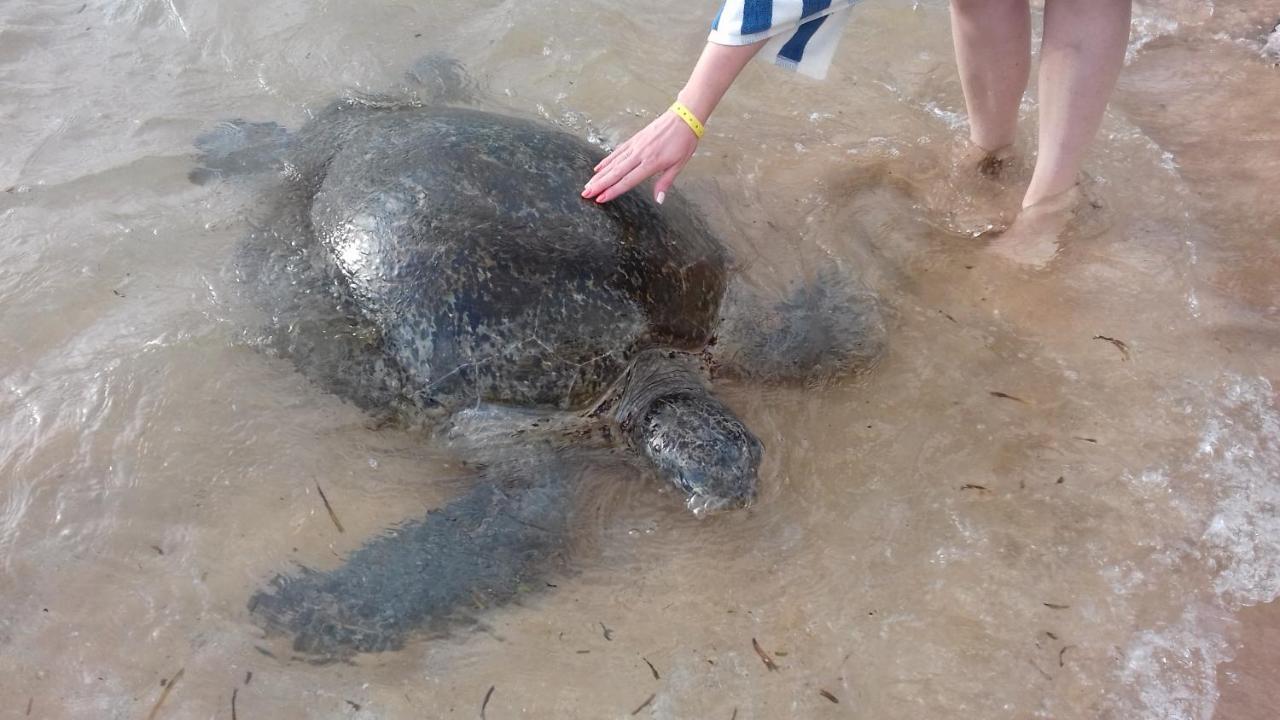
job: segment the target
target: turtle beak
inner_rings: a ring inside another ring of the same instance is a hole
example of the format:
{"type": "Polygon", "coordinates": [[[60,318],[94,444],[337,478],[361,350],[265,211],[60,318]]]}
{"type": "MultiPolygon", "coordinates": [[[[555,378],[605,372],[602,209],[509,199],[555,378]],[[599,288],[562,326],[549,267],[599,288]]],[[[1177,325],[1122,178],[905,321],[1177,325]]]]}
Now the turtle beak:
{"type": "Polygon", "coordinates": [[[746,508],[755,502],[755,492],[753,491],[747,496],[736,498],[719,497],[700,493],[693,493],[686,500],[685,505],[697,518],[701,519],[713,514],[725,511],[746,508]]]}

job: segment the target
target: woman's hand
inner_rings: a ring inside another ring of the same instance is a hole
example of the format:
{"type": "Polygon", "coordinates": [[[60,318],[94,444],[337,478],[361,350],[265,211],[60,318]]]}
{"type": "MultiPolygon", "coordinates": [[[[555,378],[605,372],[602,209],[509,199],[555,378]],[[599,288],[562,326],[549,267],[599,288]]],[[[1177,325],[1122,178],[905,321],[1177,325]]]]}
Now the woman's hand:
{"type": "MultiPolygon", "coordinates": [[[[654,175],[662,173],[655,186],[655,201],[662,203],[675,178],[695,152],[698,139],[689,125],[669,109],[635,135],[618,147],[594,168],[595,174],[584,187],[581,196],[602,203],[612,200],[654,175]]],[[[678,100],[704,124],[742,68],[767,40],[761,40],[749,45],[729,46],[707,43],[685,87],[678,95],[678,100]]]]}
{"type": "Polygon", "coordinates": [[[698,139],[691,128],[678,116],[669,109],[636,134],[616,148],[594,168],[595,173],[582,190],[582,197],[604,203],[628,191],[647,179],[662,173],[654,188],[656,202],[663,203],[666,192],[696,150],[698,139]]]}

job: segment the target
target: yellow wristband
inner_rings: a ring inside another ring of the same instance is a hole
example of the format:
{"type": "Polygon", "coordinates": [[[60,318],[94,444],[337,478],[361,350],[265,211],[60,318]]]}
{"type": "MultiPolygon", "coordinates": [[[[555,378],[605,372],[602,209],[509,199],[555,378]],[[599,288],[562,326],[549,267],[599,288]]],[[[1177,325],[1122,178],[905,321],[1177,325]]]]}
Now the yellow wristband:
{"type": "Polygon", "coordinates": [[[669,110],[673,112],[681,118],[689,127],[698,139],[701,139],[705,133],[705,129],[701,121],[683,104],[677,100],[670,106],[669,110]]]}

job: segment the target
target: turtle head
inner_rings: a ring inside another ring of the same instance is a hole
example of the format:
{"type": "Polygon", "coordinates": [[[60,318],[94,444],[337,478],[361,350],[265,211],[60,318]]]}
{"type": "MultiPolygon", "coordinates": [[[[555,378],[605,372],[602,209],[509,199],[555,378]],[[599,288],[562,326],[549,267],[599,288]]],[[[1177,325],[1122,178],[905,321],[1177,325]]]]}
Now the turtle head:
{"type": "Polygon", "coordinates": [[[715,511],[745,507],[753,502],[757,495],[758,471],[763,452],[762,444],[733,412],[707,391],[694,361],[683,353],[647,351],[635,359],[628,371],[622,394],[613,412],[631,446],[650,461],[661,474],[685,494],[687,507],[700,518],[715,511]]]}
{"type": "Polygon", "coordinates": [[[762,444],[737,417],[710,395],[680,395],[661,397],[651,405],[643,420],[633,431],[639,450],[678,488],[686,494],[686,506],[699,518],[716,511],[746,507],[754,501],[757,494],[758,470],[763,450],[762,444]]]}

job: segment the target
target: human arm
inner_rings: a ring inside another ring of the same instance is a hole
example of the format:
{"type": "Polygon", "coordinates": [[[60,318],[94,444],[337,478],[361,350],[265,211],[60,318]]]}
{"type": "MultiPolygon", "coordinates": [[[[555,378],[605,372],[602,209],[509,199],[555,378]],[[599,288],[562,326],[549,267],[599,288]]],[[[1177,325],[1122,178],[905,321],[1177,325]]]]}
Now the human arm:
{"type": "MultiPolygon", "coordinates": [[[[582,197],[601,203],[614,199],[654,175],[662,173],[654,188],[656,201],[661,203],[676,177],[694,153],[698,139],[683,119],[668,110],[615,149],[594,168],[595,174],[582,190],[582,197]]],[[[688,81],[676,97],[704,124],[742,69],[766,41],[761,40],[752,44],[736,46],[707,43],[688,81]]]]}

